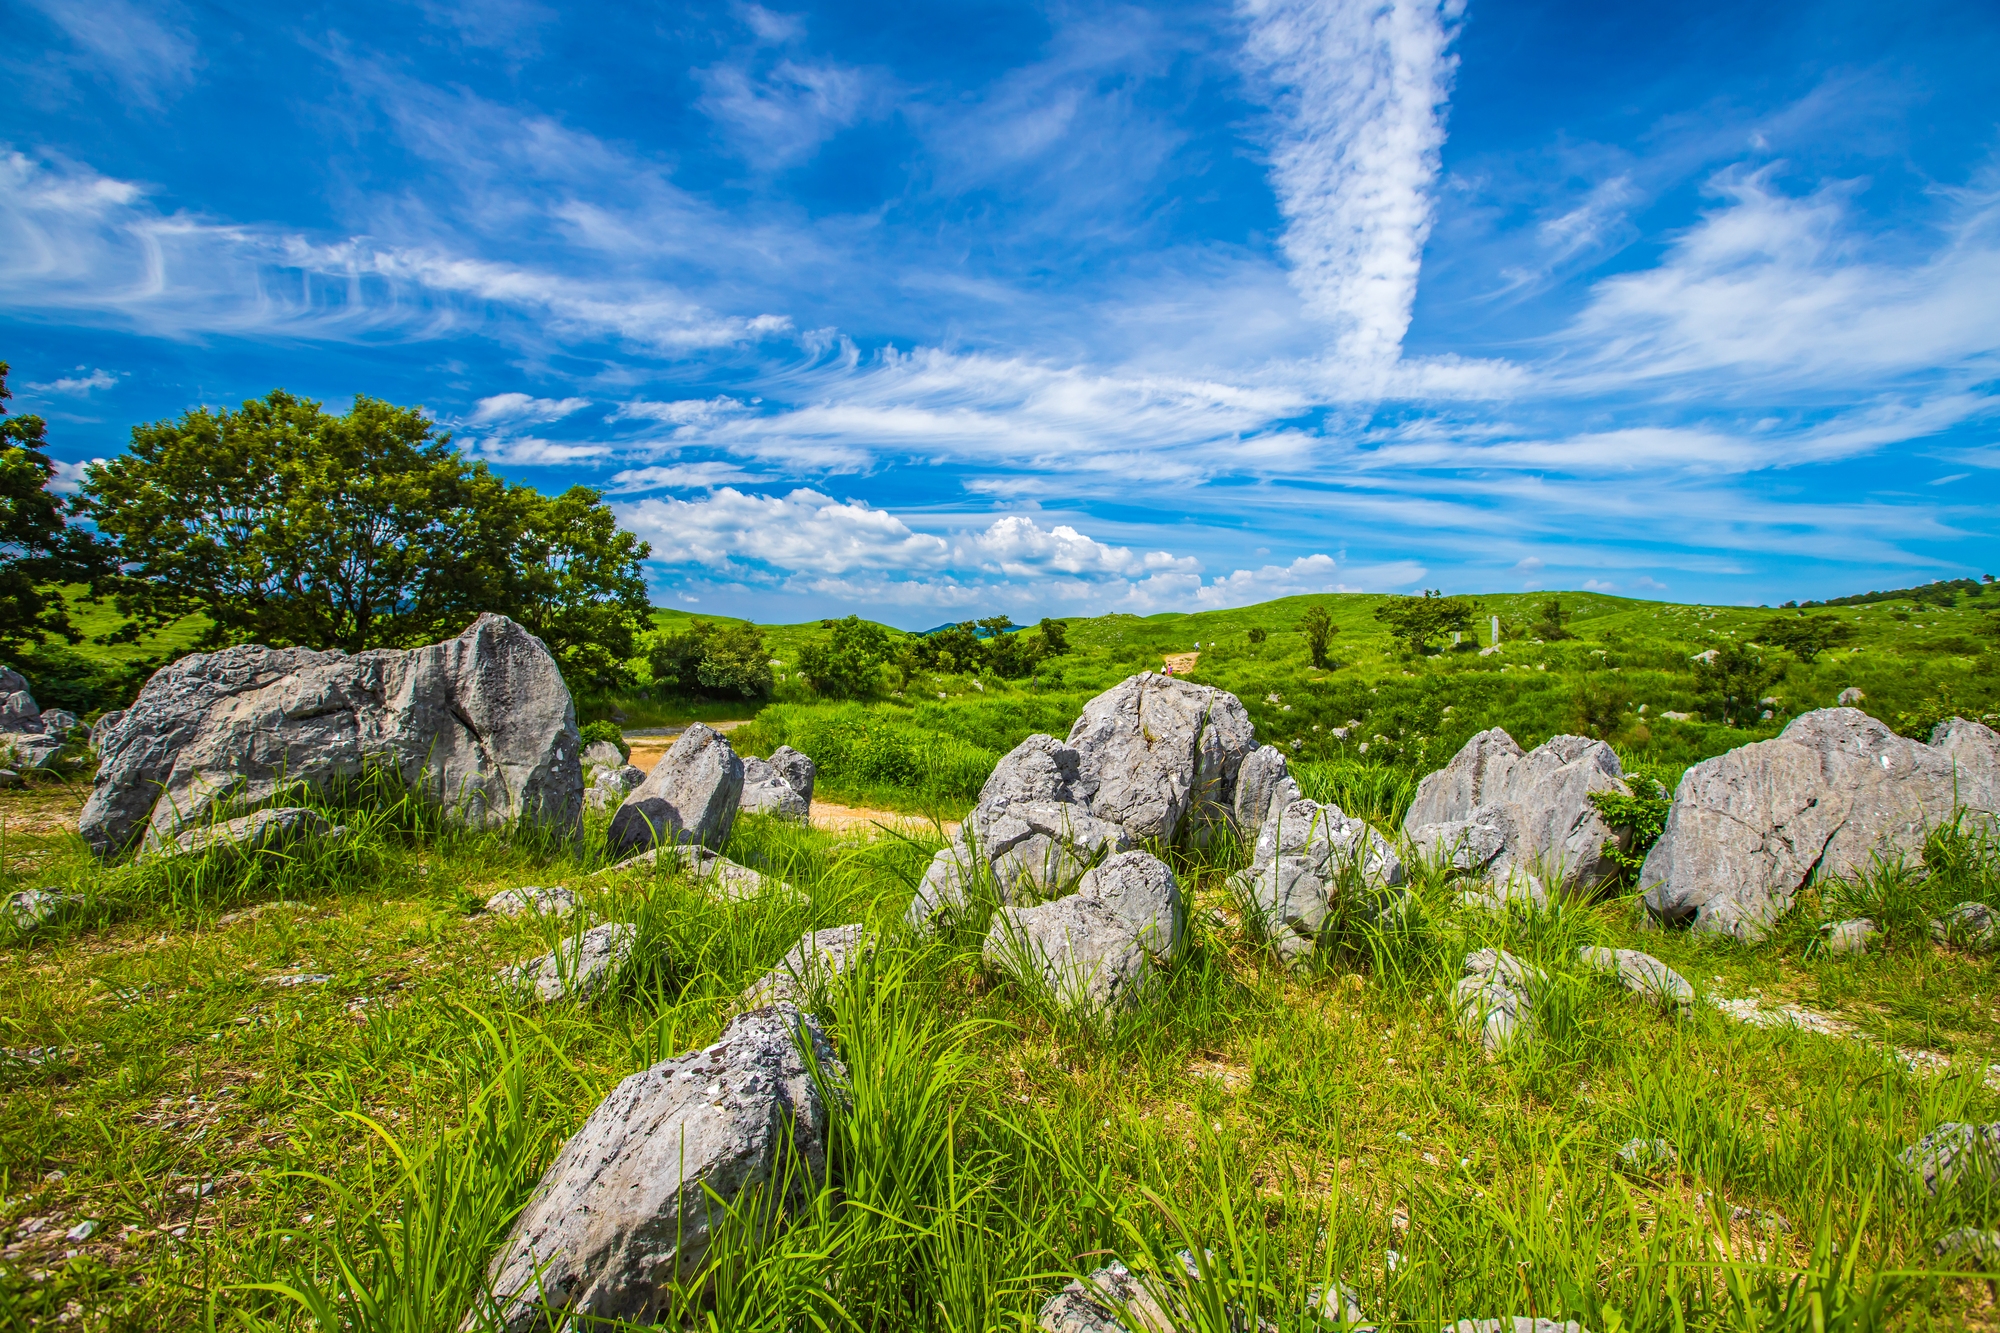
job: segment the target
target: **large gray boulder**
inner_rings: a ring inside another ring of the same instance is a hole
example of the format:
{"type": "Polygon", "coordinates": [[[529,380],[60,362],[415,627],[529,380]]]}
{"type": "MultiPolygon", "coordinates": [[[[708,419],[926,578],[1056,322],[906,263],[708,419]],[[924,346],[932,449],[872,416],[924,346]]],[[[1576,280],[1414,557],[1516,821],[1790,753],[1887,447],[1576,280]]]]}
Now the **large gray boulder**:
{"type": "Polygon", "coordinates": [[[613,818],[607,837],[608,849],[615,856],[662,844],[695,843],[717,851],[726,843],[734,822],[744,778],[744,765],[723,734],[697,722],[681,734],[643,782],[624,801],[613,818]]]}
{"type": "MultiPolygon", "coordinates": [[[[767,1218],[819,1188],[825,1179],[828,1108],[812,1066],[835,1087],[845,1075],[821,1029],[793,1005],[781,1002],[737,1017],[710,1047],[633,1074],[617,1085],[562,1148],[488,1269],[496,1326],[508,1333],[543,1329],[552,1311],[556,1327],[617,1321],[650,1324],[674,1303],[676,1290],[701,1272],[715,1225],[753,1189],[767,1218]]],[[[487,1327],[477,1309],[463,1323],[466,1329],[487,1327]]]]}
{"type": "Polygon", "coordinates": [[[1184,944],[1185,904],[1171,869],[1148,853],[1135,851],[1116,855],[1083,875],[1075,893],[1037,906],[1002,908],[996,913],[983,947],[987,959],[1077,1010],[1106,1013],[1132,1006],[1149,986],[1155,969],[1177,958],[1184,944]]]}
{"type": "Polygon", "coordinates": [[[940,909],[957,910],[973,899],[976,881],[983,880],[999,905],[1030,904],[1068,894],[1087,869],[1103,857],[1130,849],[1134,842],[1121,826],[1090,814],[1089,798],[1095,789],[1081,778],[1079,752],[1050,736],[1039,734],[1029,737],[1001,760],[982,788],[981,797],[947,847],[937,853],[923,878],[907,915],[912,925],[921,925],[940,909]]]}
{"type": "Polygon", "coordinates": [[[529,821],[568,835],[578,826],[582,786],[574,706],[556,663],[540,640],[506,617],[487,614],[454,639],[408,651],[376,650],[357,654],[248,646],[188,656],[154,674],[118,726],[100,739],[101,766],[79,824],[83,838],[100,858],[118,854],[144,836],[149,845],[171,843],[184,829],[210,823],[217,804],[260,805],[293,788],[327,789],[380,767],[440,803],[454,819],[477,828],[505,828],[529,821]]]}
{"type": "Polygon", "coordinates": [[[774,814],[789,819],[808,820],[816,778],[816,766],[809,757],[789,746],[780,746],[767,759],[751,758],[744,760],[744,776],[739,808],[746,811],[774,814]]]}
{"type": "Polygon", "coordinates": [[[1244,844],[1254,848],[1268,814],[1274,809],[1281,811],[1304,796],[1297,782],[1290,774],[1285,755],[1276,746],[1266,745],[1258,748],[1245,757],[1239,769],[1234,799],[1234,815],[1239,837],[1244,844]]]}
{"type": "Polygon", "coordinates": [[[1130,678],[1088,702],[1069,733],[1067,745],[1078,753],[1078,782],[1088,789],[1091,815],[1122,826],[1134,840],[1157,839],[1168,844],[1185,836],[1200,842],[1230,818],[1240,765],[1255,747],[1254,730],[1244,705],[1231,693],[1148,671],[1130,678]]]}
{"type": "Polygon", "coordinates": [[[1273,809],[1263,822],[1251,865],[1230,879],[1236,897],[1257,920],[1279,954],[1287,963],[1302,964],[1309,958],[1330,918],[1345,899],[1366,918],[1378,919],[1395,911],[1401,897],[1393,892],[1405,879],[1405,870],[1393,847],[1367,821],[1349,817],[1337,806],[1297,798],[1281,809],[1273,809]]]}
{"type": "Polygon", "coordinates": [[[1640,872],[1648,908],[1666,922],[1691,921],[1696,930],[1759,940],[1811,876],[1846,877],[1867,869],[1876,858],[1919,857],[1928,831],[1952,819],[1960,806],[1990,826],[2000,808],[2000,736],[1979,723],[1954,718],[1935,729],[1929,746],[1900,736],[1856,708],[1833,708],[1802,714],[1773,739],[1747,745],[1689,768],[1680,780],[1664,829],[1640,872]]]}
{"type": "Polygon", "coordinates": [[[1547,886],[1593,887],[1617,873],[1617,863],[1604,852],[1607,842],[1622,847],[1630,834],[1608,825],[1589,799],[1594,792],[1627,793],[1617,755],[1603,742],[1576,736],[1556,736],[1524,754],[1504,729],[1493,728],[1472,737],[1445,768],[1424,777],[1404,821],[1412,844],[1433,851],[1467,842],[1482,846],[1497,839],[1501,851],[1484,861],[1477,871],[1502,881],[1524,874],[1547,886]]]}
{"type": "Polygon", "coordinates": [[[544,1003],[571,997],[588,998],[616,982],[628,963],[638,934],[633,924],[604,923],[562,941],[555,950],[529,962],[500,970],[499,979],[502,985],[531,991],[544,1003]]]}

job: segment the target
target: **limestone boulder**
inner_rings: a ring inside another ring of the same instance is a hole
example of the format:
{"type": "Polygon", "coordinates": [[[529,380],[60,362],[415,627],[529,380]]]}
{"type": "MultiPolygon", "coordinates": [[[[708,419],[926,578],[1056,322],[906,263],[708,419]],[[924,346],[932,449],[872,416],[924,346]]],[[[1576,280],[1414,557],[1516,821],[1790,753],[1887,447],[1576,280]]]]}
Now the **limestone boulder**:
{"type": "Polygon", "coordinates": [[[626,763],[626,756],[617,745],[609,741],[599,740],[591,743],[582,750],[581,761],[585,768],[604,768],[614,770],[622,769],[626,763]]]}
{"type": "Polygon", "coordinates": [[[1262,825],[1251,865],[1231,878],[1231,889],[1287,962],[1302,963],[1310,956],[1326,926],[1343,902],[1368,919],[1377,919],[1398,909],[1401,897],[1393,891],[1404,882],[1405,870],[1393,847],[1368,822],[1345,815],[1338,806],[1299,799],[1269,813],[1262,825]]]}
{"type": "MultiPolygon", "coordinates": [[[[819,1027],[793,1005],[782,1002],[736,1017],[714,1045],[631,1075],[614,1088],[557,1155],[488,1268],[493,1324],[508,1333],[563,1327],[616,1322],[652,1324],[675,1302],[676,1291],[700,1274],[715,1229],[728,1209],[756,1197],[770,1219],[821,1187],[825,1179],[829,1092],[844,1084],[844,1072],[819,1027]]],[[[486,1327],[487,1312],[475,1309],[464,1322],[465,1329],[486,1327]]]]}
{"type": "Polygon", "coordinates": [[[864,924],[849,925],[807,932],[776,966],[745,992],[741,1002],[745,1007],[755,1007],[783,1000],[801,1004],[810,998],[815,990],[833,984],[873,953],[875,937],[864,924]]]}
{"type": "Polygon", "coordinates": [[[661,844],[695,843],[716,851],[725,844],[733,825],[743,785],[744,766],[723,734],[697,722],[682,733],[642,783],[625,799],[613,819],[607,837],[609,851],[617,856],[661,844]]]}
{"type": "Polygon", "coordinates": [[[1623,848],[1629,834],[1607,824],[1589,798],[1595,792],[1627,793],[1617,755],[1603,742],[1576,736],[1557,736],[1524,753],[1505,731],[1496,727],[1472,737],[1445,768],[1424,777],[1404,821],[1408,837],[1418,848],[1446,849],[1472,863],[1498,838],[1502,846],[1474,872],[1502,879],[1521,871],[1546,886],[1592,888],[1618,872],[1616,862],[1604,851],[1607,843],[1623,848]]]}
{"type": "Polygon", "coordinates": [[[1239,837],[1244,845],[1255,847],[1267,816],[1273,810],[1281,811],[1304,797],[1297,781],[1289,774],[1287,758],[1276,746],[1265,745],[1254,750],[1245,757],[1239,769],[1234,800],[1234,815],[1239,837]]]}
{"type": "Polygon", "coordinates": [[[407,651],[377,650],[357,654],[245,646],[185,657],[153,675],[119,724],[99,738],[101,764],[80,821],[81,835],[100,858],[116,855],[144,837],[149,845],[167,845],[187,828],[206,825],[219,801],[258,806],[293,788],[331,789],[380,767],[443,806],[453,819],[475,827],[503,829],[530,822],[566,835],[577,829],[583,785],[573,704],[556,663],[540,640],[506,617],[487,614],[453,640],[407,651]]]}
{"type": "Polygon", "coordinates": [[[1927,832],[1963,811],[1990,827],[2000,809],[2000,737],[1980,723],[1955,718],[1937,727],[1930,745],[1905,738],[1860,710],[1838,707],[1802,714],[1773,739],[1747,745],[1689,768],[1679,783],[1662,835],[1650,851],[1641,873],[1647,907],[1660,919],[1748,940],[1761,939],[1811,876],[1846,877],[1866,870],[1876,859],[1919,858],[1927,832]]]}
{"type": "Polygon", "coordinates": [[[1150,984],[1157,968],[1172,962],[1183,948],[1186,905],[1170,868],[1146,852],[1124,852],[1087,871],[1073,894],[1031,907],[1002,907],[995,915],[984,945],[985,956],[998,966],[1046,992],[1068,1007],[1106,1014],[1135,1004],[1150,984]]]}
{"type": "Polygon", "coordinates": [[[1123,827],[1132,839],[1172,842],[1184,837],[1201,842],[1231,817],[1240,767],[1255,747],[1254,729],[1242,701],[1225,691],[1150,672],[1134,676],[1088,702],[1069,733],[1067,745],[1078,754],[1078,782],[1089,790],[1090,814],[1123,827]]]}
{"type": "Polygon", "coordinates": [[[768,759],[745,759],[744,783],[738,808],[747,811],[772,814],[801,821],[808,819],[816,777],[816,766],[810,758],[789,746],[779,746],[768,759]]]}
{"type": "Polygon", "coordinates": [[[1466,955],[1464,973],[1453,993],[1454,1010],[1461,1033],[1495,1055],[1502,1054],[1538,1036],[1534,1018],[1534,991],[1547,981],[1545,974],[1503,950],[1487,948],[1466,955]]]}
{"type": "Polygon", "coordinates": [[[155,844],[140,854],[146,861],[171,856],[210,854],[235,857],[262,851],[274,851],[307,839],[334,840],[347,834],[345,826],[332,825],[317,812],[299,806],[264,809],[245,816],[183,831],[171,843],[155,844]]]}
{"type": "Polygon", "coordinates": [[[1578,950],[1578,960],[1587,968],[1602,975],[1616,978],[1627,989],[1663,1009],[1686,1009],[1694,1003],[1695,991],[1683,976],[1652,955],[1634,950],[1586,946],[1578,950]]]}
{"type": "Polygon", "coordinates": [[[542,1002],[553,1002],[567,997],[588,998],[614,983],[629,962],[637,934],[635,926],[623,923],[604,923],[564,941],[552,952],[519,966],[503,969],[498,977],[503,985],[532,991],[542,1002]]]}

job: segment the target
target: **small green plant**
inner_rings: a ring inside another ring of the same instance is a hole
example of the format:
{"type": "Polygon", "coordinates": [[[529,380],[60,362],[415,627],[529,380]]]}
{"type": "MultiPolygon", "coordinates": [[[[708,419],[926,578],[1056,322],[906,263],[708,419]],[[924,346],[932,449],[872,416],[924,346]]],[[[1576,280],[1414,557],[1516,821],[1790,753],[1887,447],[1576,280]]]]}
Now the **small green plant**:
{"type": "Polygon", "coordinates": [[[1326,609],[1315,604],[1305,612],[1298,624],[1299,631],[1305,638],[1313,666],[1320,669],[1328,668],[1328,649],[1331,639],[1339,632],[1326,609]]]}
{"type": "Polygon", "coordinates": [[[1627,794],[1607,790],[1590,792],[1589,799],[1608,825],[1629,832],[1623,848],[1615,839],[1603,843],[1603,854],[1616,863],[1627,877],[1637,877],[1648,852],[1661,835],[1672,804],[1672,793],[1657,778],[1639,772],[1626,775],[1627,794]]]}
{"type": "Polygon", "coordinates": [[[617,747],[623,760],[629,761],[631,749],[617,724],[606,719],[585,724],[580,730],[581,743],[586,747],[598,742],[607,742],[617,747]]]}
{"type": "Polygon", "coordinates": [[[1948,685],[1940,685],[1935,696],[1924,698],[1914,709],[1897,711],[1894,729],[1901,735],[1928,743],[1936,726],[1958,715],[1958,707],[1948,685]]]}

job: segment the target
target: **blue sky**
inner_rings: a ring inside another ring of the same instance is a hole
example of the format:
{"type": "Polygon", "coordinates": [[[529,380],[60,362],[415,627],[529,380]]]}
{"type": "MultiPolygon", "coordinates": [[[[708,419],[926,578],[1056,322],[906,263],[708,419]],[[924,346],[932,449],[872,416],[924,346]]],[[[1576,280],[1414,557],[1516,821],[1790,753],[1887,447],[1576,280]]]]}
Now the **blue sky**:
{"type": "Polygon", "coordinates": [[[528,0],[265,6],[230,0],[4,0],[10,97],[0,111],[0,358],[13,362],[14,408],[42,413],[67,472],[120,449],[132,424],[286,388],[343,407],[355,392],[428,406],[468,452],[536,487],[599,486],[655,551],[648,571],[660,603],[785,620],[853,609],[910,627],[1004,609],[1017,617],[1194,609],[1322,590],[1588,588],[1689,601],[1772,602],[2000,569],[2000,10],[1989,4],[1637,5],[1269,0],[1217,5],[559,6],[528,0]]]}

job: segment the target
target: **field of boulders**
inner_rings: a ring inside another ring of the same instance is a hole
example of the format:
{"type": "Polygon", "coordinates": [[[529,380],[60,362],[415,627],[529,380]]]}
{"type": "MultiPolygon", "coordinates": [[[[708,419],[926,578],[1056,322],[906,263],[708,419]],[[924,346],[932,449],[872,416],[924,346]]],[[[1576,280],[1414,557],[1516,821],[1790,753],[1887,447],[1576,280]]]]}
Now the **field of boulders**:
{"type": "Polygon", "coordinates": [[[1144,671],[1087,700],[1064,736],[1033,734],[1002,756],[963,819],[835,834],[813,827],[815,760],[790,746],[745,758],[719,730],[691,724],[647,773],[611,741],[584,742],[564,678],[540,642],[505,617],[483,616],[456,639],[407,652],[240,648],[182,658],[89,732],[39,712],[20,681],[8,704],[88,775],[5,793],[0,1086],[0,1326],[575,1330],[632,1326],[1105,1330],[1948,1328],[2000,1325],[2000,1044],[1992,956],[2000,941],[2000,735],[1960,717],[1915,741],[1851,706],[1803,711],[1778,734],[1689,766],[1651,846],[1615,815],[1634,792],[1612,746],[1569,734],[1524,749],[1502,728],[1480,731],[1420,783],[1399,825],[1314,799],[1232,692],[1144,671]]]}

